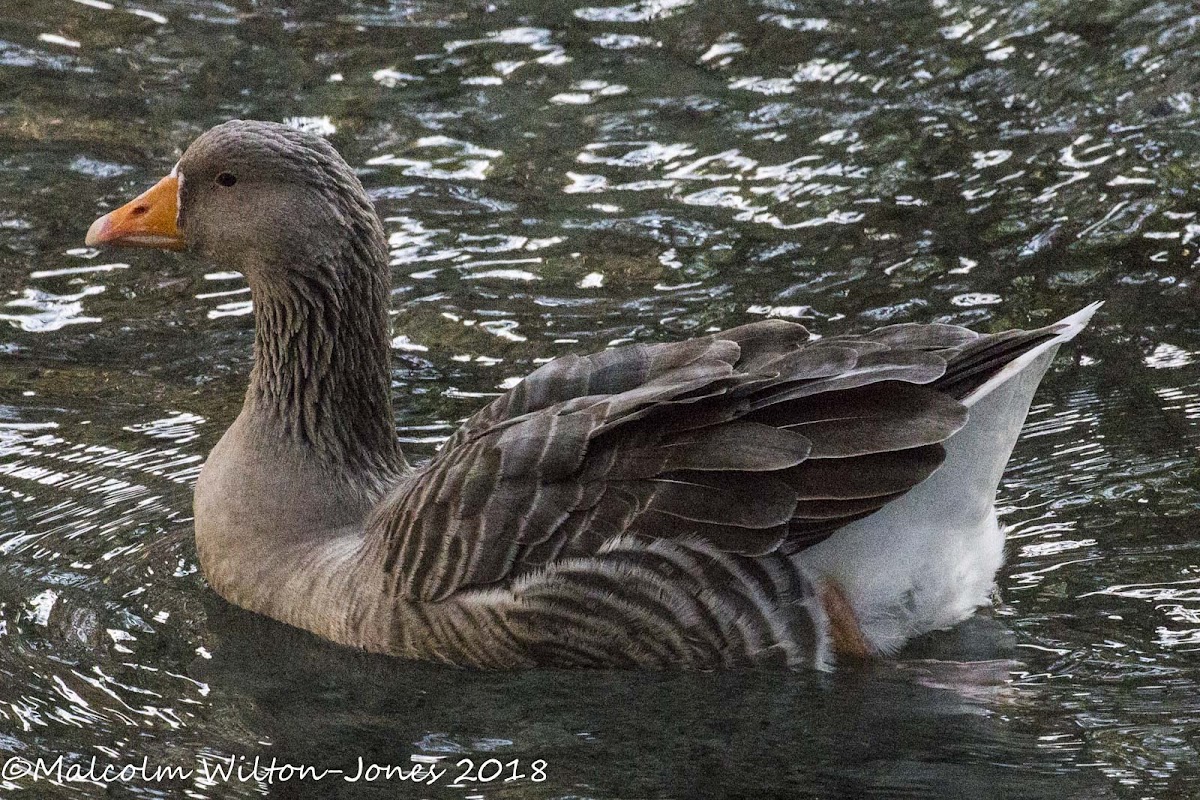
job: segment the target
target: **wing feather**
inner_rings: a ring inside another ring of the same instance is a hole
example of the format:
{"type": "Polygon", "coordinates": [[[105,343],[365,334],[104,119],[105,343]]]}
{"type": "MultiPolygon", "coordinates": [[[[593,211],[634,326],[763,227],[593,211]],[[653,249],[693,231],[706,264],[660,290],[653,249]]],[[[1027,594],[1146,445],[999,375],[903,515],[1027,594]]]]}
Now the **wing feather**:
{"type": "Polygon", "coordinates": [[[943,443],[967,422],[963,393],[1053,333],[1053,329],[987,336],[950,325],[893,325],[862,335],[813,340],[802,326],[769,319],[704,338],[672,344],[632,345],[584,357],[568,356],[551,361],[469,419],[432,461],[405,480],[377,509],[368,529],[400,596],[434,602],[464,588],[513,581],[545,565],[597,553],[615,538],[632,534],[649,539],[692,539],[726,552],[754,556],[804,549],[898,498],[931,475],[944,460],[943,443]]]}

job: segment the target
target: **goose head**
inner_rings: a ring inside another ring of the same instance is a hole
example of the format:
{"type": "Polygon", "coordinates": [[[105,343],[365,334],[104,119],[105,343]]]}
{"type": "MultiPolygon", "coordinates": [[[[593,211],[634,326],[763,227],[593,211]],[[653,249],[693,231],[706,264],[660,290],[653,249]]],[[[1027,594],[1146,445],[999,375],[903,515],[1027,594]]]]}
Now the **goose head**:
{"type": "Polygon", "coordinates": [[[276,123],[236,120],[213,127],[193,142],[170,173],[142,195],[96,220],[87,232],[86,244],[192,251],[207,261],[242,272],[252,284],[263,287],[318,276],[311,274],[356,261],[374,262],[380,259],[383,233],[369,198],[355,174],[333,147],[321,137],[276,123]]]}
{"type": "Polygon", "coordinates": [[[385,234],[365,189],[347,163],[325,139],[277,123],[235,120],[213,127],[192,143],[169,174],[142,195],[96,220],[87,232],[86,244],[186,250],[221,268],[238,271],[246,277],[253,300],[255,324],[255,361],[243,414],[250,421],[243,427],[274,431],[277,439],[290,441],[302,456],[351,465],[362,474],[391,475],[402,461],[395,440],[389,392],[389,269],[385,234]]]}

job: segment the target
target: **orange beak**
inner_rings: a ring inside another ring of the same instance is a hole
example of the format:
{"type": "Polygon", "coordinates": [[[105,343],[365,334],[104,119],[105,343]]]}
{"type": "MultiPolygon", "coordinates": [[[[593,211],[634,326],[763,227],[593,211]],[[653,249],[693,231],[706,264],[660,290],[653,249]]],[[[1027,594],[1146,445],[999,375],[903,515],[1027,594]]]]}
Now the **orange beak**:
{"type": "Polygon", "coordinates": [[[105,244],[114,246],[143,247],[176,250],[186,249],[186,242],[177,227],[179,178],[169,174],[144,193],[125,205],[97,219],[90,227],[86,236],[86,245],[93,246],[105,244]]]}

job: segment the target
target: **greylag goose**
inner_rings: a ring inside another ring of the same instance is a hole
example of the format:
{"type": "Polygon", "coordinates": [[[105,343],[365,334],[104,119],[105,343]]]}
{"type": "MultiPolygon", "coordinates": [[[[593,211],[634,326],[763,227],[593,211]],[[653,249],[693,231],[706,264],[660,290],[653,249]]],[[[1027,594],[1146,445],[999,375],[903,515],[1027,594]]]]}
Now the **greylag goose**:
{"type": "Polygon", "coordinates": [[[946,324],[899,324],[860,334],[813,338],[801,325],[770,319],[680,343],[636,344],[550,361],[468,419],[426,465],[409,467],[398,446],[390,397],[389,264],[384,229],[356,175],[327,141],[279,124],[232,120],[200,135],[162,182],[92,224],[86,243],[185,249],[247,276],[255,308],[255,356],[242,411],[212,451],[195,486],[195,531],[200,564],[211,587],[232,603],[346,645],[392,655],[483,668],[544,666],[715,668],[749,665],[829,668],[837,658],[891,653],[915,635],[955,625],[988,601],[1005,540],[994,509],[995,491],[1038,385],[1059,346],[1082,330],[1099,303],[1042,329],[985,334],[946,324]]]}

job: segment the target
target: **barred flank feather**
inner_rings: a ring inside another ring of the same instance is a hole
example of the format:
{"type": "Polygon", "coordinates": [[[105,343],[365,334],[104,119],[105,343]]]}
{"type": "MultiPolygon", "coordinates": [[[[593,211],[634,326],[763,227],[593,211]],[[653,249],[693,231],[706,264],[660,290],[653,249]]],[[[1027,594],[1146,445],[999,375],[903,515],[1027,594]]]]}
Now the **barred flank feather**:
{"type": "Polygon", "coordinates": [[[611,539],[591,557],[560,560],[545,569],[529,573],[504,590],[468,591],[452,603],[433,604],[425,609],[428,629],[424,646],[454,662],[482,668],[509,668],[521,666],[682,668],[705,669],[757,665],[827,667],[823,619],[813,587],[792,560],[779,555],[760,558],[738,556],[698,542],[625,536],[611,539]]]}

